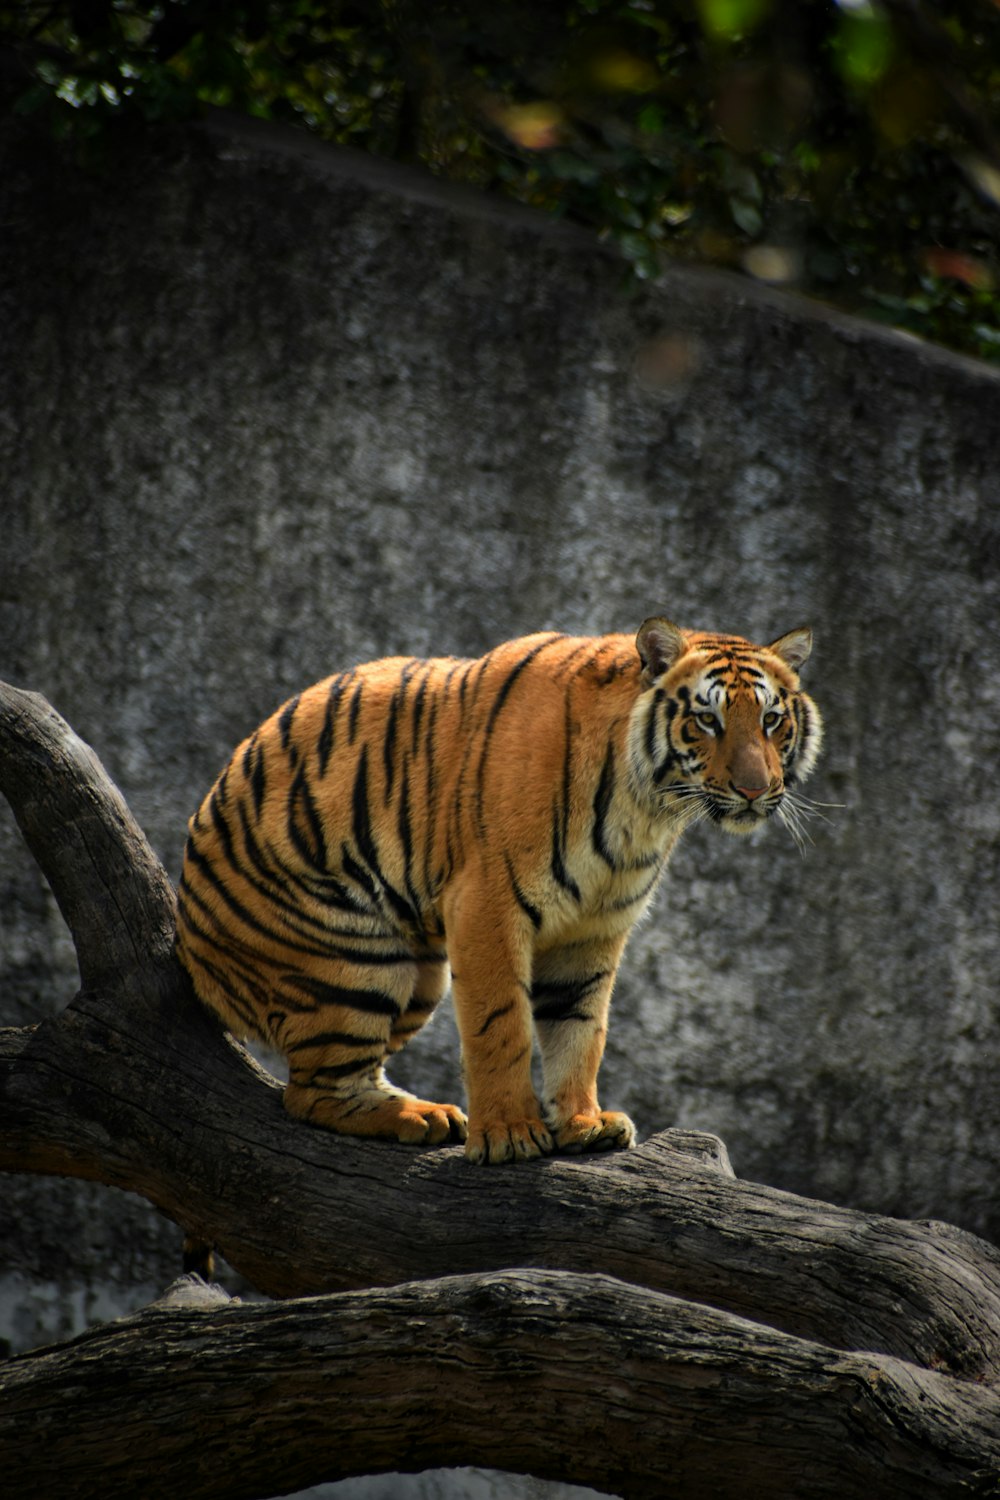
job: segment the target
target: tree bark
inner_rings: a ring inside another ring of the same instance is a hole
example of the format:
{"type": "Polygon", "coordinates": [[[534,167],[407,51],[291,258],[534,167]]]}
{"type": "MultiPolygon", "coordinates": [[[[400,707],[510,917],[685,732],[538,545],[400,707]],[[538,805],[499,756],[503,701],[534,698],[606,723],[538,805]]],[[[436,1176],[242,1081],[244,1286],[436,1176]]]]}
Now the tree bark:
{"type": "Polygon", "coordinates": [[[74,1484],[71,1493],[263,1495],[353,1473],[479,1462],[636,1495],[995,1495],[1000,1477],[1000,1253],[953,1227],[856,1213],[735,1179],[716,1138],[669,1130],[628,1153],[474,1170],[458,1148],[425,1151],[315,1132],[284,1114],[279,1088],[197,1003],[172,953],[173,889],[97,759],[41,698],[0,685],[0,783],[75,939],[83,988],[64,1013],[35,1027],[0,1031],[0,1168],[86,1177],[140,1193],[275,1298],[333,1295],[279,1306],[152,1311],[0,1366],[0,1444],[4,1473],[74,1484]],[[128,1420],[114,1405],[129,1390],[128,1420]]]}

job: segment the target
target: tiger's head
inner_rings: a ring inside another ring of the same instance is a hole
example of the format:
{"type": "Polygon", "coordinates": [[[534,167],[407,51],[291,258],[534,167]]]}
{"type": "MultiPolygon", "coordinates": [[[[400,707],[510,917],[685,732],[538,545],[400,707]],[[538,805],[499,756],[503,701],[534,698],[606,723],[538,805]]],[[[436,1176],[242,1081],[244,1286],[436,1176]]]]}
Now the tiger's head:
{"type": "Polygon", "coordinates": [[[731,835],[752,834],[777,812],[799,842],[805,808],[792,790],[813,770],[822,744],[822,719],[814,702],[800,689],[798,671],[811,652],[811,630],[799,628],[762,647],[735,636],[683,630],[659,616],[645,620],[635,639],[641,663],[642,693],[634,726],[632,762],[642,761],[642,775],[664,807],[689,812],[690,821],[706,816],[731,835]]]}

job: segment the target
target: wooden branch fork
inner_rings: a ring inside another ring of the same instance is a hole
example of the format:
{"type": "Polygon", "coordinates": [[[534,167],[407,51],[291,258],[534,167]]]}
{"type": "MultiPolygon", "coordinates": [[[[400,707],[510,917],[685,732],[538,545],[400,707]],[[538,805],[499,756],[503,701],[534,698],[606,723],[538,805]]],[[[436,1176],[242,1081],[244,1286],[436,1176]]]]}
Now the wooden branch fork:
{"type": "Polygon", "coordinates": [[[190,1279],[142,1312],[0,1364],[0,1482],[6,1495],[265,1497],[348,1475],[474,1464],[560,1479],[630,1497],[821,1497],[911,1500],[1000,1495],[1000,1252],[953,1227],[856,1213],[736,1179],[717,1138],[669,1129],[630,1152],[475,1169],[457,1148],[426,1150],[330,1135],[285,1114],[278,1085],[199,1007],[172,952],[173,888],[97,758],[41,697],[0,685],[0,784],[76,940],[82,988],[65,1012],[36,1026],[0,1031],[0,1168],[93,1179],[141,1194],[195,1238],[210,1242],[272,1302],[243,1304],[190,1279]]]}

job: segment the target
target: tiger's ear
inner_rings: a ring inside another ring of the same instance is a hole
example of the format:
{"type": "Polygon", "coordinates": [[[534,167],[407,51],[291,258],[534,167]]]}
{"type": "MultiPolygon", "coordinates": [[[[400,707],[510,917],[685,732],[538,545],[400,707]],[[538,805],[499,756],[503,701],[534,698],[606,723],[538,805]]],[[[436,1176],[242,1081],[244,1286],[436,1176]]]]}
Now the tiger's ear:
{"type": "Polygon", "coordinates": [[[802,627],[781,637],[769,645],[766,649],[776,655],[797,672],[808,658],[811,652],[813,643],[812,631],[807,627],[802,627]]]}
{"type": "Polygon", "coordinates": [[[682,631],[670,621],[662,617],[649,617],[641,624],[636,637],[636,646],[643,668],[642,679],[648,686],[674,665],[686,648],[687,643],[682,631]]]}

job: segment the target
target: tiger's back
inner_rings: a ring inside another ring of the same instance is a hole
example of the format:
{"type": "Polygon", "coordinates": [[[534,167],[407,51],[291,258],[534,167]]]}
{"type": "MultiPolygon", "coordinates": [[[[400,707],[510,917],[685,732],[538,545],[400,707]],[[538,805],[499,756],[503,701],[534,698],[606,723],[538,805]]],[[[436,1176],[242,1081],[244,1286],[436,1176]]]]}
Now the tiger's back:
{"type": "MultiPolygon", "coordinates": [[[[455,1106],[416,1099],[388,1083],[382,1064],[423,1025],[452,984],[470,1101],[469,1156],[484,1161],[632,1142],[628,1117],[599,1109],[596,1087],[611,989],[627,935],[647,905],[677,836],[709,805],[692,795],[710,775],[696,742],[709,736],[695,698],[719,699],[718,652],[744,697],[761,693],[745,672],[765,652],[769,697],[797,707],[780,709],[783,724],[800,743],[804,713],[812,763],[818,749],[819,713],[798,689],[793,663],[734,638],[699,635],[647,620],[635,642],[623,635],[579,639],[546,633],[506,643],[479,660],[390,658],[324,680],[291,699],[239,747],[192,821],[179,892],[178,950],[199,994],[238,1035],[259,1035],[285,1054],[290,1066],[285,1102],[291,1113],[343,1132],[431,1142],[466,1136],[465,1114],[455,1106]],[[529,1074],[533,1027],[541,1048],[545,1097],[540,1108],[529,1074]],[[691,694],[692,669],[703,688],[691,694]]],[[[760,744],[739,763],[764,782],[716,820],[760,820],[762,796],[780,805],[786,782],[775,740],[758,725],[760,744]]],[[[753,728],[735,687],[728,713],[743,739],[753,728]]]]}

